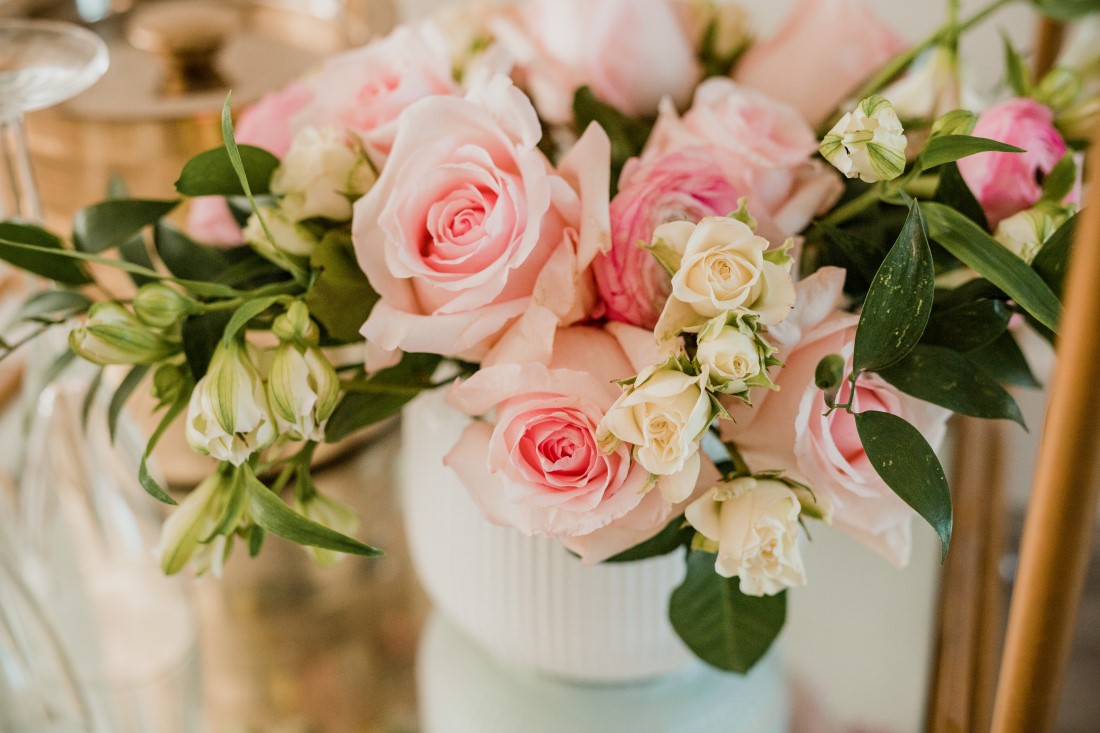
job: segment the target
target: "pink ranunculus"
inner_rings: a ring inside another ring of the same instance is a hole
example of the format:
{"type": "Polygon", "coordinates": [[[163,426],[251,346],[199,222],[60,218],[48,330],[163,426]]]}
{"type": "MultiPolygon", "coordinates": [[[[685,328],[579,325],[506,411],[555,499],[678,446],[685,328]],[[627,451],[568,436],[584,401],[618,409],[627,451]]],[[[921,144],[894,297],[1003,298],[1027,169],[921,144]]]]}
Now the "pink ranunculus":
{"type": "Polygon", "coordinates": [[[553,123],[565,123],[571,120],[574,91],[583,86],[590,86],[598,98],[629,115],[642,116],[654,113],[660,100],[667,96],[679,103],[686,103],[701,72],[688,31],[682,26],[672,0],[532,0],[501,16],[493,27],[496,38],[512,54],[543,117],[553,123]]]}
{"type": "Polygon", "coordinates": [[[289,149],[295,132],[292,122],[293,117],[310,104],[314,97],[313,91],[300,81],[293,81],[281,90],[267,94],[242,113],[235,129],[235,138],[238,143],[252,145],[264,149],[281,159],[289,149]]]}
{"type": "MultiPolygon", "coordinates": [[[[621,325],[615,334],[600,329],[578,326],[558,331],[550,363],[502,364],[486,368],[451,388],[447,401],[472,416],[492,416],[487,420],[472,421],[445,460],[456,471],[471,496],[491,521],[523,532],[557,537],[589,563],[601,561],[650,537],[666,525],[678,508],[662,499],[659,491],[641,491],[649,480],[648,471],[632,461],[627,445],[605,454],[597,447],[596,428],[620,393],[613,380],[634,374],[640,368],[629,359],[621,340],[652,339],[646,332],[621,325]]],[[[714,479],[712,469],[703,480],[714,479]]]]}
{"type": "Polygon", "coordinates": [[[482,361],[496,345],[517,360],[538,351],[547,358],[556,326],[587,315],[576,305],[587,300],[586,273],[593,257],[608,245],[607,220],[609,141],[599,126],[590,127],[556,172],[536,146],[542,131],[530,101],[505,77],[496,75],[474,86],[466,98],[440,96],[423,99],[403,114],[391,156],[374,188],[354,205],[353,239],[360,265],[381,298],[361,331],[368,341],[368,368],[384,366],[399,350],[440,354],[482,361]]]}
{"type": "Polygon", "coordinates": [[[747,187],[731,185],[708,148],[684,148],[659,157],[630,162],[620,182],[620,188],[610,207],[612,246],[610,251],[597,257],[592,268],[609,318],[650,329],[654,327],[670,292],[670,277],[653,255],[641,246],[650,243],[655,230],[664,223],[680,220],[696,222],[707,216],[724,216],[736,210],[739,198],[747,193],[747,187]]]}
{"type": "Polygon", "coordinates": [[[958,160],[960,173],[983,207],[991,228],[995,228],[1001,220],[1035,204],[1041,196],[1042,188],[1037,178],[1048,173],[1068,150],[1065,142],[1053,123],[1053,111],[1032,99],[1016,98],[995,105],[981,114],[973,132],[975,136],[988,138],[1023,148],[1025,153],[985,152],[958,160]]]}
{"type": "MultiPolygon", "coordinates": [[[[723,423],[723,437],[734,441],[753,471],[783,469],[787,475],[810,486],[821,500],[832,506],[834,525],[882,554],[899,566],[909,561],[912,511],[878,476],[862,447],[852,415],[841,409],[828,413],[821,390],[816,387],[814,375],[818,362],[829,354],[841,354],[850,370],[857,316],[837,310],[843,296],[844,271],[836,268],[824,268],[798,284],[798,299],[789,319],[769,332],[769,337],[780,349],[779,356],[786,365],[773,376],[779,390],[758,401],[752,409],[735,409],[735,423],[723,423]]],[[[855,406],[856,411],[877,410],[900,416],[918,428],[934,448],[942,442],[949,411],[905,395],[874,374],[864,374],[856,385],[855,406]]],[[[839,400],[848,399],[847,386],[839,400]]]]}
{"type": "Polygon", "coordinates": [[[795,107],[807,121],[814,125],[821,123],[874,72],[905,47],[904,42],[894,30],[881,21],[867,5],[859,0],[799,0],[790,11],[783,25],[772,38],[755,43],[746,53],[732,74],[738,82],[763,90],[795,107]]]}
{"type": "Polygon", "coordinates": [[[775,233],[784,236],[798,233],[819,213],[833,204],[843,191],[843,185],[835,173],[811,159],[819,146],[814,132],[793,107],[766,94],[721,78],[712,78],[700,85],[690,109],[681,117],[671,105],[663,104],[659,118],[642,156],[643,161],[685,148],[706,148],[732,185],[748,196],[753,215],[774,225],[775,233]]]}
{"type": "Polygon", "coordinates": [[[401,26],[387,37],[329,59],[311,80],[315,94],[312,102],[292,120],[296,128],[307,126],[336,126],[358,133],[379,166],[383,162],[393,143],[399,115],[414,102],[430,96],[458,94],[458,86],[454,80],[449,51],[441,32],[433,23],[427,22],[417,25],[401,26]]]}

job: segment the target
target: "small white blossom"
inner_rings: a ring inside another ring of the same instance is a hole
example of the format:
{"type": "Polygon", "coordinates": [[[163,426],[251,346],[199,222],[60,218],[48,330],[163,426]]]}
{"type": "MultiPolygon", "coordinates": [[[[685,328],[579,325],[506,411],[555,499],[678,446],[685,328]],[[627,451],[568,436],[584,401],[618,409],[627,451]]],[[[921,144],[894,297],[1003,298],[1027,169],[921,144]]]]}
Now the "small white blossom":
{"type": "Polygon", "coordinates": [[[349,146],[346,134],[334,128],[305,127],[296,135],[286,155],[272,178],[271,191],[282,196],[281,207],[291,222],[317,217],[338,221],[351,220],[352,202],[367,192],[375,180],[374,171],[362,155],[349,146]]]}
{"type": "Polygon", "coordinates": [[[289,343],[283,343],[276,351],[268,377],[267,387],[272,411],[279,433],[293,440],[323,441],[325,424],[335,408],[339,398],[339,379],[332,365],[319,348],[313,346],[305,348],[289,343]]]}
{"type": "Polygon", "coordinates": [[[867,182],[891,180],[902,174],[905,164],[906,138],[896,112],[886,99],[876,95],[863,100],[853,112],[845,114],[825,137],[819,148],[822,156],[848,178],[858,178],[867,182]]]}
{"type": "Polygon", "coordinates": [[[142,323],[136,316],[119,303],[105,302],[93,305],[84,324],[73,329],[69,336],[69,345],[74,352],[86,360],[99,365],[125,364],[153,364],[170,356],[179,350],[178,344],[142,323]]]}
{"type": "Polygon", "coordinates": [[[787,484],[779,480],[742,477],[721,483],[688,506],[685,515],[689,523],[708,540],[719,544],[715,566],[716,572],[723,577],[740,577],[740,591],[751,596],[773,595],[789,587],[806,584],[806,577],[798,543],[800,504],[799,498],[787,484]]]}
{"type": "Polygon", "coordinates": [[[740,395],[748,392],[750,388],[757,386],[774,386],[767,374],[768,358],[774,350],[742,319],[734,319],[731,325],[727,316],[719,316],[706,323],[700,330],[697,337],[696,360],[701,370],[708,374],[711,389],[725,394],[740,395]]]}
{"type": "Polygon", "coordinates": [[[163,524],[156,553],[164,573],[170,575],[177,573],[191,561],[198,576],[211,571],[216,577],[221,575],[222,566],[230,548],[227,537],[223,534],[210,538],[224,516],[231,493],[236,488],[231,477],[220,469],[209,476],[185,497],[163,524]]]}
{"type": "Polygon", "coordinates": [[[277,206],[266,205],[260,207],[260,217],[254,212],[250,217],[243,231],[243,239],[264,256],[278,263],[281,253],[302,257],[308,257],[318,244],[318,239],[306,227],[294,222],[283,209],[277,206]]]}

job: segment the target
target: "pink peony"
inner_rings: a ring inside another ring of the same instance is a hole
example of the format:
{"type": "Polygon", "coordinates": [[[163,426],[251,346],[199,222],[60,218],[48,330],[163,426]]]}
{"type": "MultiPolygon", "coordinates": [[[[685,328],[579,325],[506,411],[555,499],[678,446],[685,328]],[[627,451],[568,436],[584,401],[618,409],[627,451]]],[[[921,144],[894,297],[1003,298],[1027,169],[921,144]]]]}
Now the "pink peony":
{"type": "Polygon", "coordinates": [[[359,263],[381,298],[361,330],[368,341],[368,366],[373,369],[392,361],[398,350],[435,353],[483,361],[495,345],[515,360],[547,356],[556,325],[586,316],[589,284],[583,275],[599,250],[607,246],[607,206],[609,141],[598,125],[590,128],[555,172],[536,146],[542,131],[530,101],[499,74],[474,87],[467,98],[431,97],[411,106],[401,119],[391,156],[374,188],[354,205],[353,238],[359,263]]]}
{"type": "Polygon", "coordinates": [[[997,104],[981,114],[973,132],[975,136],[988,138],[1023,148],[1025,153],[990,152],[977,154],[958,161],[958,167],[964,179],[983,207],[991,229],[1004,219],[1035,204],[1041,196],[1042,190],[1038,177],[1049,172],[1067,151],[1066,143],[1053,124],[1053,112],[1047,107],[1031,99],[1017,98],[997,104]]]}
{"type": "Polygon", "coordinates": [[[441,32],[431,22],[413,26],[402,26],[386,37],[355,50],[338,55],[327,61],[311,82],[315,92],[313,102],[294,118],[296,129],[306,126],[334,126],[357,132],[380,166],[393,144],[399,115],[414,102],[429,96],[457,94],[458,88],[453,77],[449,51],[441,32]]]}
{"type": "Polygon", "coordinates": [[[517,8],[511,18],[504,16],[494,26],[495,35],[514,58],[541,113],[550,122],[565,123],[571,120],[574,91],[583,86],[590,86],[597,97],[629,115],[642,116],[654,113],[660,100],[666,96],[681,104],[687,101],[700,72],[692,41],[680,22],[672,0],[534,0],[517,8]]]}
{"type": "MultiPolygon", "coordinates": [[[[597,562],[641,542],[665,526],[677,508],[663,499],[659,491],[642,491],[649,480],[649,472],[631,460],[630,447],[624,444],[611,453],[603,453],[597,445],[596,428],[621,391],[612,381],[636,373],[641,365],[631,362],[624,347],[637,354],[646,350],[636,342],[653,340],[647,332],[622,326],[611,332],[588,327],[574,327],[558,331],[550,363],[505,364],[485,368],[451,388],[447,401],[472,416],[491,415],[491,419],[472,421],[445,460],[456,471],[472,497],[491,521],[523,532],[558,537],[587,562],[597,562]]],[[[710,469],[702,481],[714,480],[710,469]]]]}
{"type": "Polygon", "coordinates": [[[289,150],[295,130],[291,122],[292,118],[310,103],[314,96],[313,91],[299,81],[293,81],[281,90],[267,94],[242,113],[235,129],[235,138],[238,143],[251,145],[262,148],[280,158],[289,150]]]}
{"type": "MultiPolygon", "coordinates": [[[[879,477],[862,448],[853,417],[841,409],[828,415],[822,392],[815,386],[814,373],[819,360],[830,354],[841,354],[850,367],[858,316],[837,310],[843,296],[844,270],[826,267],[798,284],[798,300],[788,320],[769,331],[769,339],[781,348],[779,356],[786,364],[773,377],[780,391],[762,396],[753,408],[734,408],[735,423],[723,423],[724,437],[734,441],[754,472],[785,468],[787,475],[810,486],[820,499],[832,506],[834,524],[900,566],[909,561],[912,511],[879,477]]],[[[861,377],[856,387],[855,410],[879,410],[903,417],[919,429],[934,448],[942,442],[949,411],[905,395],[872,373],[861,377]]],[[[848,393],[841,393],[840,400],[847,401],[848,393]]]]}
{"type": "Polygon", "coordinates": [[[903,40],[865,5],[857,0],[799,0],[789,12],[786,20],[774,37],[754,44],[735,68],[734,77],[738,82],[763,90],[796,108],[807,121],[814,125],[821,123],[876,70],[905,47],[903,40]]]}
{"type": "Polygon", "coordinates": [[[662,224],[678,220],[696,222],[707,216],[729,214],[737,209],[739,197],[746,193],[746,187],[734,188],[707,148],[687,148],[642,162],[631,161],[620,182],[620,188],[610,207],[612,250],[595,258],[594,267],[595,278],[609,318],[650,329],[654,327],[670,292],[670,278],[652,254],[640,246],[649,243],[655,230],[662,224]]]}

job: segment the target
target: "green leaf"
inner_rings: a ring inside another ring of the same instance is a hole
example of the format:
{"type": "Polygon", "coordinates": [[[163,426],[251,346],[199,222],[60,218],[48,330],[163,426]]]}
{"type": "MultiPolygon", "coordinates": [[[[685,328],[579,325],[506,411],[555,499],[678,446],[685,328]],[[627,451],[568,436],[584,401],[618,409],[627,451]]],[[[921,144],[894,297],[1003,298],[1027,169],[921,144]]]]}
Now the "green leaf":
{"type": "Polygon", "coordinates": [[[691,526],[686,524],[683,514],[676,517],[660,532],[649,539],[604,561],[609,563],[632,562],[651,558],[666,555],[690,544],[695,531],[691,526]]]}
{"type": "Polygon", "coordinates": [[[958,212],[944,205],[932,202],[924,202],[920,204],[926,218],[931,238],[964,263],[997,286],[1044,325],[1056,333],[1061,311],[1060,301],[1039,275],[975,224],[958,212]]]}
{"type": "Polygon", "coordinates": [[[1006,80],[1017,97],[1030,97],[1030,83],[1027,68],[1023,60],[1012,44],[1007,34],[1002,33],[1002,38],[1006,71],[1006,80]]]}
{"type": "Polygon", "coordinates": [[[866,369],[877,370],[901,359],[920,339],[932,309],[934,294],[934,266],[920,210],[915,203],[910,203],[909,213],[897,239],[878,271],[867,294],[856,333],[853,368],[858,372],[866,369]]]}
{"type": "Polygon", "coordinates": [[[1060,300],[1064,293],[1064,283],[1076,228],[1077,215],[1069,219],[1045,242],[1032,262],[1032,267],[1060,300]]]}
{"type": "Polygon", "coordinates": [[[232,315],[224,311],[214,311],[208,313],[189,316],[184,322],[182,328],[183,349],[193,378],[196,382],[205,375],[216,348],[232,315]]]}
{"type": "Polygon", "coordinates": [[[170,272],[177,277],[195,280],[211,280],[233,263],[232,257],[228,253],[233,250],[224,250],[197,243],[181,232],[168,222],[159,222],[154,229],[154,245],[158,255],[170,272]]]}
{"type": "Polygon", "coordinates": [[[432,373],[442,360],[440,356],[429,354],[406,354],[398,365],[374,374],[364,385],[375,390],[347,391],[335,409],[326,426],[324,442],[335,443],[368,426],[397,415],[403,407],[425,389],[429,388],[432,373]]]}
{"type": "Polygon", "coordinates": [[[922,151],[918,156],[916,163],[916,167],[921,170],[926,170],[976,154],[984,152],[998,152],[1021,153],[1025,151],[1021,148],[990,139],[965,135],[942,135],[930,138],[922,151]]]}
{"type": "Polygon", "coordinates": [[[924,401],[939,405],[957,413],[985,419],[1006,419],[1014,421],[1026,430],[1026,425],[1019,408],[1012,396],[993,378],[978,368],[964,355],[944,347],[918,344],[903,360],[878,372],[881,377],[901,391],[924,401]]]}
{"type": "Polygon", "coordinates": [[[187,407],[191,391],[190,389],[181,390],[180,396],[169,408],[154,431],[150,436],[139,465],[138,475],[139,483],[148,494],[159,501],[169,505],[176,505],[177,503],[160,485],[158,481],[150,474],[147,463],[150,456],[161,438],[167,429],[172,423],[187,407]]]}
{"type": "Polygon", "coordinates": [[[91,299],[79,291],[51,289],[36,293],[28,298],[20,307],[11,322],[38,320],[61,321],[86,311],[92,303],[91,299]]]}
{"type": "Polygon", "coordinates": [[[1008,326],[1011,316],[1010,310],[999,300],[984,299],[943,310],[935,311],[929,320],[922,341],[929,344],[946,347],[962,352],[969,352],[991,343],[1004,333],[1008,326]]]}
{"type": "MultiPolygon", "coordinates": [[[[209,195],[232,196],[245,195],[245,190],[229,153],[224,145],[199,154],[186,163],[174,187],[180,194],[193,197],[209,195]]],[[[238,145],[237,149],[248,186],[254,196],[269,193],[271,177],[279,164],[279,159],[266,150],[248,145],[238,145]]]]}
{"type": "Polygon", "coordinates": [[[935,529],[941,540],[941,560],[946,558],[951,538],[953,518],[950,490],[943,470],[933,450],[918,430],[903,419],[888,413],[876,411],[867,411],[855,414],[857,430],[866,453],[877,473],[893,491],[935,529]]]}
{"type": "Polygon", "coordinates": [[[1011,332],[1007,331],[991,343],[967,354],[968,358],[987,374],[1004,384],[1032,388],[1037,388],[1041,386],[1031,370],[1023,353],[1011,332]]]}
{"type": "Polygon", "coordinates": [[[1059,20],[1071,20],[1091,13],[1100,12],[1100,0],[1032,0],[1033,7],[1039,12],[1048,17],[1059,20]]]}
{"type": "Polygon", "coordinates": [[[247,325],[251,320],[267,310],[280,299],[276,295],[247,301],[236,310],[225,326],[221,339],[223,344],[228,345],[232,343],[239,331],[247,325]]]}
{"type": "Polygon", "coordinates": [[[88,206],[77,212],[73,224],[73,240],[78,250],[94,254],[125,244],[136,236],[146,227],[154,224],[174,209],[180,201],[173,200],[112,199],[88,206]]]}
{"type": "Polygon", "coordinates": [[[974,222],[985,232],[989,229],[987,218],[982,207],[960,173],[958,167],[954,162],[941,167],[939,183],[933,199],[955,209],[974,222]]]}
{"type": "Polygon", "coordinates": [[[250,557],[254,558],[258,556],[262,548],[266,533],[262,527],[252,525],[247,531],[248,547],[250,557]]]}
{"type": "Polygon", "coordinates": [[[123,407],[135,390],[141,383],[150,369],[150,365],[136,365],[128,373],[115,392],[110,403],[107,416],[109,433],[112,443],[115,439],[118,421],[123,407]]]}
{"type": "Polygon", "coordinates": [[[872,281],[887,252],[885,248],[876,243],[842,229],[819,222],[817,225],[827,240],[837,248],[849,264],[868,282],[872,281]]]}
{"type": "Polygon", "coordinates": [[[271,533],[298,544],[363,556],[382,556],[383,552],[310,520],[296,512],[254,477],[250,468],[242,467],[242,471],[248,492],[251,515],[257,525],[271,533]]]}
{"type": "Polygon", "coordinates": [[[86,432],[90,415],[103,380],[105,367],[99,367],[89,384],[82,402],[81,413],[81,426],[86,432]]]}
{"type": "Polygon", "coordinates": [[[92,279],[83,266],[61,253],[67,252],[61,239],[41,228],[31,225],[7,221],[0,223],[0,259],[30,273],[62,284],[79,286],[93,283],[92,279]]]}
{"type": "Polygon", "coordinates": [[[786,592],[771,596],[753,597],[740,592],[738,578],[723,578],[716,573],[714,566],[715,556],[704,552],[690,552],[687,557],[687,574],[683,584],[673,591],[670,600],[669,615],[672,625],[685,644],[704,662],[719,669],[745,674],[766,654],[778,636],[786,620],[786,592]]]}
{"type": "Polygon", "coordinates": [[[1042,191],[1042,200],[1060,203],[1070,194],[1077,182],[1077,164],[1074,158],[1074,152],[1069,150],[1055,165],[1043,180],[1042,191]]]}
{"type": "Polygon", "coordinates": [[[638,155],[644,146],[653,128],[653,121],[644,121],[628,116],[614,107],[600,100],[588,86],[579,88],[575,93],[573,104],[574,119],[577,133],[582,134],[589,125],[594,122],[600,125],[608,135],[611,145],[611,163],[612,171],[611,194],[615,193],[620,172],[627,160],[638,155]]]}
{"type": "Polygon", "coordinates": [[[309,311],[321,324],[330,336],[343,342],[353,342],[361,339],[359,331],[379,298],[359,266],[348,233],[333,232],[323,238],[311,256],[311,266],[317,271],[317,275],[305,298],[309,311]]]}

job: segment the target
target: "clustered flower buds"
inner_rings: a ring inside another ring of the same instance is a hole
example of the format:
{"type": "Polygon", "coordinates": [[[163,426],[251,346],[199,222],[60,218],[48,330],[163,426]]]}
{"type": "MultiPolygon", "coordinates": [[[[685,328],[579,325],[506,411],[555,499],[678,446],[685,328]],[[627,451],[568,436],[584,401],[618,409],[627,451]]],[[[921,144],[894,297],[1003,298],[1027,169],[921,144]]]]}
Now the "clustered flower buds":
{"type": "Polygon", "coordinates": [[[86,360],[99,365],[126,364],[152,364],[167,358],[177,352],[180,347],[178,340],[156,328],[150,327],[117,301],[94,304],[89,312],[87,321],[70,332],[69,343],[72,350],[86,360]]]}
{"type": "Polygon", "coordinates": [[[323,440],[325,423],[335,408],[339,398],[339,379],[333,366],[317,345],[317,331],[309,317],[307,307],[299,301],[292,304],[287,313],[276,320],[272,330],[284,341],[275,352],[267,382],[270,404],[279,432],[294,440],[323,440]]]}
{"type": "Polygon", "coordinates": [[[848,178],[858,178],[867,182],[888,181],[898,177],[904,171],[906,140],[902,126],[892,105],[883,97],[876,95],[861,101],[855,110],[844,115],[823,139],[819,149],[824,158],[848,178]]]}

